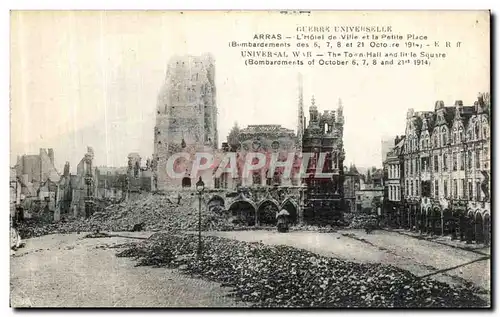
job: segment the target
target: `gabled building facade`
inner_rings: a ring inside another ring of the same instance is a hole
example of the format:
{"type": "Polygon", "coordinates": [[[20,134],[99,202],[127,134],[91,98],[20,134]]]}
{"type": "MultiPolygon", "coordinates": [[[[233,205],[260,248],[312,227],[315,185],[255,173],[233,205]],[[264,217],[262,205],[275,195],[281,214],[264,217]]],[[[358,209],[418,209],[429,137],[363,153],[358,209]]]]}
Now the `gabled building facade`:
{"type": "Polygon", "coordinates": [[[488,243],[490,239],[491,214],[490,207],[490,114],[489,94],[482,94],[472,106],[465,106],[461,100],[457,101],[451,106],[445,106],[443,101],[436,101],[434,111],[416,112],[411,108],[407,114],[406,136],[402,149],[403,174],[401,180],[404,208],[401,220],[403,226],[431,234],[449,234],[471,242],[488,243]]]}

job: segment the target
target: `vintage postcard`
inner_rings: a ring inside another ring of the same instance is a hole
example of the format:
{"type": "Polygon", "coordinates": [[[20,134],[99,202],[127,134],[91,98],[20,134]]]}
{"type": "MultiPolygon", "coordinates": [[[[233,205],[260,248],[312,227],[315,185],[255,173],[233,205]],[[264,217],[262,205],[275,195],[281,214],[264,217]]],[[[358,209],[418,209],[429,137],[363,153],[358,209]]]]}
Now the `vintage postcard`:
{"type": "Polygon", "coordinates": [[[10,104],[11,110],[10,191],[10,301],[12,307],[141,307],[422,308],[491,308],[491,184],[490,11],[11,11],[10,54],[10,104]]]}

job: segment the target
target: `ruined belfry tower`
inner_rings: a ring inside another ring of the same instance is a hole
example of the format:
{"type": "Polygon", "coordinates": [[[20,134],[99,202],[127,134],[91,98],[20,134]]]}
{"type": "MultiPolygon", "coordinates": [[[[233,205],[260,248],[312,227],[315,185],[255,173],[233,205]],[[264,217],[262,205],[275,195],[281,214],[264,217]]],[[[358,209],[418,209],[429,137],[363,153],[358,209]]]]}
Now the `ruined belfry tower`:
{"type": "Polygon", "coordinates": [[[168,188],[181,186],[181,179],[171,179],[168,175],[166,169],[167,160],[172,154],[182,152],[192,152],[198,150],[216,149],[218,144],[216,91],[215,80],[215,60],[209,53],[201,56],[177,56],[170,59],[167,68],[165,80],[158,96],[156,115],[156,124],[154,130],[154,162],[153,167],[155,174],[155,184],[157,190],[163,190],[168,188]]]}

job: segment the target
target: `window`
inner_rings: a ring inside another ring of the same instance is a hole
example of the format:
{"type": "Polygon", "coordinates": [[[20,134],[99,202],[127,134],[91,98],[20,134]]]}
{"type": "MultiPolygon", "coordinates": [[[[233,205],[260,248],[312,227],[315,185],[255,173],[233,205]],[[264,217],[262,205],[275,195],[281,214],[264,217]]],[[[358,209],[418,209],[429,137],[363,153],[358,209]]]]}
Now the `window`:
{"type": "Polygon", "coordinates": [[[453,196],[456,198],[458,198],[458,188],[457,181],[455,178],[453,181],[453,196]]]}
{"type": "Polygon", "coordinates": [[[413,181],[410,181],[410,195],[413,196],[413,181]]]}
{"type": "Polygon", "coordinates": [[[467,153],[467,162],[468,162],[467,166],[469,167],[467,167],[470,171],[472,168],[472,151],[469,150],[467,153]]]}
{"type": "Polygon", "coordinates": [[[438,180],[435,180],[435,196],[436,198],[439,197],[439,184],[438,180]]]}
{"type": "Polygon", "coordinates": [[[476,200],[481,201],[481,191],[482,193],[480,183],[479,181],[476,181],[476,200]]]}
{"type": "Polygon", "coordinates": [[[413,175],[413,159],[410,159],[410,169],[409,167],[410,171],[410,175],[413,175]]]}
{"type": "Polygon", "coordinates": [[[472,200],[473,198],[473,184],[471,180],[469,180],[468,185],[468,196],[469,200],[472,200]]]}
{"type": "Polygon", "coordinates": [[[437,172],[439,171],[439,166],[438,162],[439,160],[437,155],[435,155],[434,158],[434,171],[437,172]]]}
{"type": "Polygon", "coordinates": [[[462,197],[465,198],[466,196],[466,190],[465,179],[461,179],[461,189],[462,197]]]}
{"type": "Polygon", "coordinates": [[[476,169],[479,169],[480,167],[480,149],[476,149],[475,154],[475,165],[476,169]]]}
{"type": "Polygon", "coordinates": [[[460,170],[464,170],[465,168],[465,152],[461,152],[460,155],[460,159],[461,163],[460,166],[460,170]]]}
{"type": "Polygon", "coordinates": [[[444,197],[448,197],[448,182],[449,181],[445,180],[444,179],[443,184],[444,197]]]}
{"type": "Polygon", "coordinates": [[[457,153],[455,153],[457,152],[453,153],[453,171],[457,171],[457,153]]]}
{"type": "Polygon", "coordinates": [[[405,189],[406,196],[409,196],[409,182],[410,181],[406,180],[405,189]]]}
{"type": "Polygon", "coordinates": [[[447,169],[447,154],[443,154],[442,161],[443,161],[442,166],[443,171],[446,171],[447,169]]]}

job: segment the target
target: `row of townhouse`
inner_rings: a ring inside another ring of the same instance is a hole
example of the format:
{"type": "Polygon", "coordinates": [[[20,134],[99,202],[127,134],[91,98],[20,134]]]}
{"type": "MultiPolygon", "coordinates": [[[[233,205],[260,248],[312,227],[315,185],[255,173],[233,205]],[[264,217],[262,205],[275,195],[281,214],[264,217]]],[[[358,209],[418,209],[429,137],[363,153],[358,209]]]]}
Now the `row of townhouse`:
{"type": "Polygon", "coordinates": [[[488,243],[490,239],[491,213],[490,195],[491,133],[491,122],[489,94],[481,94],[472,106],[464,106],[462,101],[456,101],[453,106],[445,106],[443,101],[436,101],[434,110],[417,112],[411,109],[407,112],[405,136],[395,137],[394,146],[388,153],[383,163],[385,174],[385,189],[384,210],[393,225],[432,234],[449,234],[469,242],[488,243]]]}

